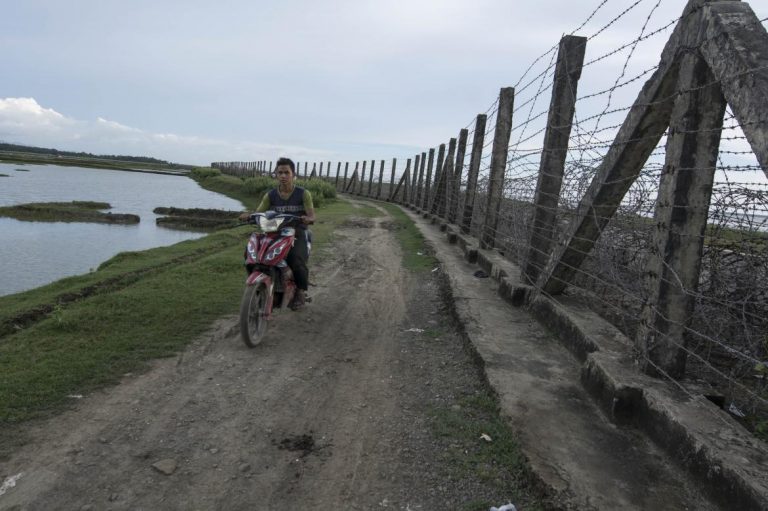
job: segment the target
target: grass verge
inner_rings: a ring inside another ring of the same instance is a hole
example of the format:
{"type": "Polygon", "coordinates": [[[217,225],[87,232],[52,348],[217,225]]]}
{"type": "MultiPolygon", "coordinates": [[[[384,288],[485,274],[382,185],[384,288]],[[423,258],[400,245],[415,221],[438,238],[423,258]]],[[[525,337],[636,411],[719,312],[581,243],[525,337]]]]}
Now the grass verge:
{"type": "Polygon", "coordinates": [[[112,292],[127,287],[146,275],[220,251],[236,241],[240,241],[242,236],[232,231],[222,233],[195,240],[184,241],[174,245],[138,252],[123,252],[100,265],[98,270],[86,274],[65,278],[44,286],[16,294],[0,297],[0,342],[5,337],[47,317],[53,310],[58,310],[67,305],[95,295],[112,292]]]}
{"type": "MultiPolygon", "coordinates": [[[[511,499],[520,509],[533,510],[547,509],[546,505],[541,504],[541,494],[536,489],[537,483],[534,478],[512,430],[500,416],[498,401],[492,394],[485,392],[478,395],[467,396],[458,400],[457,404],[449,408],[437,408],[430,411],[433,433],[450,445],[444,455],[451,472],[448,476],[458,481],[468,477],[478,478],[509,495],[511,499]],[[483,435],[491,440],[483,440],[483,435]]],[[[466,511],[484,511],[500,503],[478,500],[466,503],[460,508],[466,511]]]]}
{"type": "Polygon", "coordinates": [[[391,226],[401,247],[403,255],[403,263],[406,268],[413,271],[421,272],[430,271],[435,268],[438,262],[432,255],[432,251],[425,241],[424,237],[414,223],[400,207],[391,203],[385,203],[381,205],[392,216],[392,222],[391,226]]]}
{"type": "MultiPolygon", "coordinates": [[[[126,372],[138,369],[149,359],[170,355],[182,347],[222,315],[236,310],[242,284],[241,254],[245,230],[218,235],[215,251],[163,266],[163,259],[143,258],[154,271],[138,272],[141,278],[127,279],[126,284],[68,303],[57,303],[45,317],[33,324],[4,337],[0,344],[0,423],[12,424],[35,417],[66,402],[69,394],[81,394],[101,385],[115,381],[126,372]]],[[[106,263],[105,273],[127,257],[121,254],[106,263]]],[[[201,253],[195,243],[186,242],[184,248],[190,254],[201,253]]],[[[14,303],[12,295],[4,301],[14,303]]]]}

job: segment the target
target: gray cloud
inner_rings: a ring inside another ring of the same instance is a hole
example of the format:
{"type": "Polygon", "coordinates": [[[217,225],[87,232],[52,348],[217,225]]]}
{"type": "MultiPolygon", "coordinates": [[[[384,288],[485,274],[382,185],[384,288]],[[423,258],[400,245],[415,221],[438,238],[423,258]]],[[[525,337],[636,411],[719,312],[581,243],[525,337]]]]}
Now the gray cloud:
{"type": "MultiPolygon", "coordinates": [[[[108,128],[93,121],[82,131],[78,149],[97,151],[105,145],[128,144],[121,152],[138,151],[169,159],[249,159],[272,158],[276,148],[293,148],[305,155],[323,153],[334,159],[406,157],[447,140],[493,102],[500,87],[516,84],[531,62],[580,25],[601,1],[543,0],[531,4],[501,0],[391,0],[267,1],[223,0],[219,2],[184,0],[115,2],[91,0],[61,2],[30,0],[9,5],[0,22],[0,66],[4,71],[3,97],[31,97],[70,120],[103,118],[140,131],[130,136],[116,129],[103,136],[108,128]],[[182,151],[180,141],[210,141],[189,144],[189,152],[182,151]],[[172,133],[176,137],[152,138],[151,134],[172,133]],[[100,139],[98,148],[84,145],[100,139]]],[[[588,61],[636,38],[650,13],[647,32],[679,17],[686,0],[643,0],[587,43],[588,61]]],[[[612,86],[629,54],[627,50],[585,68],[579,90],[586,94],[612,86]]],[[[641,43],[628,63],[626,78],[655,65],[669,31],[641,43]]],[[[616,0],[605,3],[578,34],[592,37],[635,2],[616,0]]],[[[615,92],[612,106],[631,103],[643,80],[615,92]]],[[[585,105],[584,117],[600,111],[607,103],[604,97],[585,105]]],[[[520,93],[520,103],[529,99],[539,88],[538,81],[520,93]]],[[[546,92],[534,103],[537,111],[548,107],[546,92]]],[[[549,63],[547,56],[528,75],[534,77],[549,63]]],[[[516,123],[528,115],[527,107],[516,113],[516,123]]],[[[17,140],[31,135],[21,128],[17,140]]]]}

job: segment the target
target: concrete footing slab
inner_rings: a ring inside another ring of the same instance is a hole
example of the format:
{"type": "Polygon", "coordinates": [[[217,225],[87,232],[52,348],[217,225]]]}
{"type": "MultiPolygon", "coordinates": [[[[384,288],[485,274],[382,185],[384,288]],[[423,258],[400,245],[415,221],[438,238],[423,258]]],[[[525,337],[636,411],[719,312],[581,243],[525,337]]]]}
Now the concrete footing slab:
{"type": "Polygon", "coordinates": [[[408,212],[434,249],[449,280],[459,321],[484,367],[485,377],[500,399],[503,412],[520,435],[522,447],[538,477],[568,509],[691,509],[768,510],[768,449],[697,389],[643,375],[633,363],[631,342],[620,331],[572,298],[535,296],[532,288],[521,284],[520,269],[495,251],[479,249],[477,240],[426,212],[408,212]],[[478,268],[491,278],[477,278],[478,268]]]}

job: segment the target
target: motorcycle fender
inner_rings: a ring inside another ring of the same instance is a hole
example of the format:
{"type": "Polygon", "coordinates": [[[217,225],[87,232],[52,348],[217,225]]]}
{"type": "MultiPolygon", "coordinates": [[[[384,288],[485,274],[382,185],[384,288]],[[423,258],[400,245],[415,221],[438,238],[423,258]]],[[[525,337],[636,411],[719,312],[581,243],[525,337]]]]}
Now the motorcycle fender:
{"type": "Polygon", "coordinates": [[[267,289],[266,319],[271,321],[272,315],[274,293],[273,282],[269,275],[258,271],[254,271],[247,277],[246,284],[247,286],[256,285],[263,282],[266,285],[267,289]]]}
{"type": "Polygon", "coordinates": [[[264,283],[271,290],[272,282],[270,276],[264,273],[258,271],[254,271],[247,277],[246,284],[248,286],[257,284],[258,283],[264,283]]]}

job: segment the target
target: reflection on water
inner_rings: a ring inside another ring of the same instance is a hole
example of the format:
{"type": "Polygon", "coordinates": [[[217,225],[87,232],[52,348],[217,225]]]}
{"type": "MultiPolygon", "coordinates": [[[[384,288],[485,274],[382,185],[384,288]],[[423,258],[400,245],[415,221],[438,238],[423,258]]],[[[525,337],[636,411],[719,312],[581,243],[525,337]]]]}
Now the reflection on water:
{"type": "Polygon", "coordinates": [[[244,209],[239,202],[201,188],[191,179],[184,177],[144,173],[72,167],[7,164],[0,163],[0,173],[10,177],[0,177],[0,206],[32,202],[86,200],[109,202],[112,206],[111,213],[134,213],[142,217],[139,225],[114,225],[87,223],[65,223],[25,222],[0,217],[0,295],[5,295],[40,286],[63,277],[87,272],[119,252],[140,250],[172,244],[187,239],[198,238],[203,234],[159,228],[155,224],[156,215],[151,211],[157,206],[171,206],[185,208],[211,208],[233,210],[244,209]],[[29,170],[20,173],[17,168],[29,170]]]}

